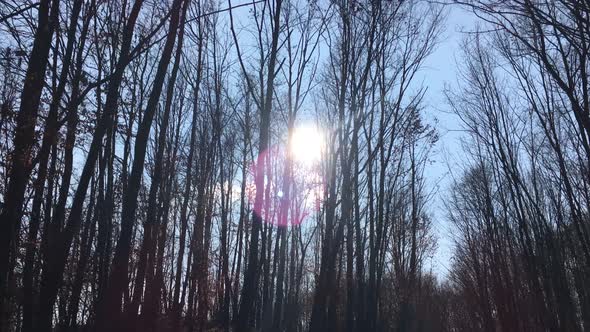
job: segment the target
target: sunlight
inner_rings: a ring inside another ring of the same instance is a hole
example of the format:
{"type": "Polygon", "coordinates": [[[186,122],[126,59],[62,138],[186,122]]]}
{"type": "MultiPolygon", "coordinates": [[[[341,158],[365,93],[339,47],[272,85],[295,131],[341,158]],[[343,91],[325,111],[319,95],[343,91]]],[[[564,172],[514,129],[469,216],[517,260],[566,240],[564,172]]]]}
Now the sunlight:
{"type": "Polygon", "coordinates": [[[323,148],[325,143],[324,138],[320,130],[315,125],[305,125],[295,128],[294,130],[290,146],[290,150],[294,160],[306,166],[310,166],[320,161],[323,148]]]}

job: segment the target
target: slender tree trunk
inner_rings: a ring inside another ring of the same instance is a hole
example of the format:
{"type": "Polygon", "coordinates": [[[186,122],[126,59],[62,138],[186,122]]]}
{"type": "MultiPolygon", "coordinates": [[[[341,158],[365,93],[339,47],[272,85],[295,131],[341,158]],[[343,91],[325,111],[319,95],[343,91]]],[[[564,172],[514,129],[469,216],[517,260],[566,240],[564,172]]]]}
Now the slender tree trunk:
{"type": "Polygon", "coordinates": [[[45,80],[45,74],[53,34],[58,22],[59,0],[44,0],[40,2],[38,13],[38,26],[34,39],[20,100],[21,104],[16,120],[16,126],[12,152],[8,186],[4,195],[3,209],[0,213],[0,294],[5,291],[7,280],[7,275],[10,269],[10,254],[13,250],[13,244],[18,235],[21,222],[25,191],[33,167],[32,152],[34,141],[34,134],[39,108],[41,94],[45,80]]]}
{"type": "MultiPolygon", "coordinates": [[[[66,227],[52,246],[48,268],[43,272],[41,288],[41,297],[43,301],[40,308],[41,316],[40,325],[42,331],[50,331],[52,323],[52,309],[61,283],[70,245],[73,237],[80,225],[82,210],[88,186],[100,148],[102,139],[116,109],[117,105],[119,87],[122,79],[123,71],[127,64],[133,31],[143,0],[136,0],[123,34],[123,45],[117,66],[110,81],[105,108],[94,133],[93,138],[88,154],[72,204],[66,227]]],[[[62,210],[59,214],[55,213],[53,223],[62,224],[59,222],[65,218],[62,210]]]]}
{"type": "MultiPolygon", "coordinates": [[[[155,243],[154,239],[156,234],[157,210],[156,212],[158,191],[162,178],[166,138],[174,94],[174,89],[181,58],[184,33],[184,23],[179,28],[177,47],[174,63],[168,82],[166,94],[166,100],[162,117],[154,162],[154,169],[149,191],[143,242],[138,264],[138,271],[136,276],[134,296],[128,315],[131,320],[135,320],[143,291],[146,269],[153,269],[154,259],[147,259],[155,254],[155,243]]],[[[185,0],[183,5],[182,14],[182,19],[184,19],[189,4],[189,0],[185,0]]]]}
{"type": "Polygon", "coordinates": [[[272,42],[268,64],[268,78],[266,84],[265,100],[261,112],[261,116],[258,151],[262,156],[257,163],[256,176],[256,192],[254,204],[254,211],[252,217],[252,232],[248,263],[244,278],[244,284],[238,318],[238,332],[247,332],[253,325],[253,317],[252,312],[258,291],[259,254],[258,249],[261,224],[262,224],[262,218],[259,214],[262,209],[263,205],[265,166],[265,160],[263,152],[268,148],[270,121],[274,89],[275,70],[278,50],[280,27],[282,0],[276,0],[274,4],[272,42]]]}
{"type": "Polygon", "coordinates": [[[65,91],[68,73],[74,48],[74,44],[78,18],[82,7],[82,0],[74,1],[71,16],[70,26],[68,30],[66,51],[63,60],[62,69],[60,74],[58,86],[53,96],[48,115],[42,142],[38,155],[38,174],[34,184],[35,191],[32,206],[31,217],[29,225],[28,242],[26,254],[23,281],[26,301],[23,304],[23,330],[26,332],[33,330],[34,318],[33,300],[35,296],[33,292],[33,267],[36,248],[37,234],[40,226],[41,208],[47,173],[47,168],[51,147],[56,144],[60,125],[58,122],[58,110],[61,99],[65,91]]]}
{"type": "Polygon", "coordinates": [[[203,38],[201,36],[198,43],[198,52],[196,80],[193,89],[193,105],[191,127],[191,131],[189,143],[189,153],[187,159],[187,164],[184,188],[180,216],[180,228],[179,248],[175,276],[175,282],[173,299],[174,313],[175,314],[174,321],[175,326],[174,330],[178,330],[181,319],[182,311],[184,304],[184,295],[180,302],[180,290],[182,286],[181,282],[182,278],[182,271],[184,260],[185,247],[188,219],[188,208],[191,195],[191,187],[193,179],[193,165],[196,141],[196,137],[198,113],[198,105],[199,95],[202,73],[202,60],[203,38]]]}
{"type": "Polygon", "coordinates": [[[117,327],[122,328],[124,324],[120,321],[121,296],[128,285],[128,266],[131,247],[131,241],[140,184],[142,177],[149,134],[162,89],[167,69],[170,62],[176,35],[180,19],[181,0],[175,0],[172,5],[172,11],[168,33],[154,80],[153,86],[144,115],[137,132],[133,164],[129,178],[126,192],[124,192],[121,220],[121,230],[118,242],[116,247],[104,301],[100,304],[111,319],[104,317],[97,318],[100,324],[105,323],[102,327],[108,329],[117,327]]]}

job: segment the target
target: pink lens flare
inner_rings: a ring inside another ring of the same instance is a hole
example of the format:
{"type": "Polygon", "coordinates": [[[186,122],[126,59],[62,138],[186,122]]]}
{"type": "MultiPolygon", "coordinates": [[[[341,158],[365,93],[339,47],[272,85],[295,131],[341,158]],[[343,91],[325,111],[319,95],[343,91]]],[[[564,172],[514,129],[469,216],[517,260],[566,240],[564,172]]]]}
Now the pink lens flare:
{"type": "Polygon", "coordinates": [[[255,174],[259,171],[258,167],[264,167],[264,186],[263,201],[260,209],[254,208],[254,212],[258,214],[264,222],[279,226],[295,226],[300,225],[309,218],[318,214],[321,210],[325,186],[319,163],[314,165],[298,163],[296,160],[291,162],[290,170],[286,170],[288,151],[281,145],[274,145],[261,153],[251,165],[246,185],[249,201],[253,205],[256,194],[255,174]]]}

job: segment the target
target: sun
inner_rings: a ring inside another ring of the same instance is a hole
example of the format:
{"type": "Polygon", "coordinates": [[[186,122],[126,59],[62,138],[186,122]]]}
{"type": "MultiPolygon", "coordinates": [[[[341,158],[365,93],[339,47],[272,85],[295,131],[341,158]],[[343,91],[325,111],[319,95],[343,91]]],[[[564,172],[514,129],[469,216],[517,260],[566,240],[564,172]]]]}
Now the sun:
{"type": "Polygon", "coordinates": [[[315,125],[303,125],[294,129],[290,146],[290,150],[293,160],[306,166],[312,166],[320,161],[325,142],[322,132],[315,125]]]}

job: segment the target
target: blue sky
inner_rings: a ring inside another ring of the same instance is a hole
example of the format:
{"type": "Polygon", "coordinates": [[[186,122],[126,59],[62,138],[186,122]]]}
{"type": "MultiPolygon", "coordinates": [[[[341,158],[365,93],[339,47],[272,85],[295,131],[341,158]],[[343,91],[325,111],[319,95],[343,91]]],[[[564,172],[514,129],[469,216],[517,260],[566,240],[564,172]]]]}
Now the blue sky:
{"type": "MultiPolygon", "coordinates": [[[[461,45],[467,32],[474,30],[477,18],[470,12],[457,5],[446,5],[447,19],[438,46],[425,62],[415,81],[417,87],[421,85],[427,87],[424,103],[426,116],[429,123],[437,128],[440,138],[431,157],[433,163],[428,166],[425,172],[426,180],[430,189],[436,192],[427,208],[433,219],[434,231],[438,240],[438,249],[431,262],[432,271],[442,279],[446,276],[451,265],[452,249],[452,231],[447,220],[447,214],[443,203],[446,194],[452,183],[453,176],[448,169],[455,169],[455,176],[459,175],[458,171],[461,164],[461,129],[459,121],[454,115],[450,114],[450,110],[444,94],[445,87],[453,88],[457,84],[458,68],[458,63],[462,57],[462,49],[461,45]]],[[[248,45],[251,36],[241,28],[251,23],[248,7],[242,7],[234,10],[235,25],[241,40],[242,53],[248,45]]],[[[320,53],[320,67],[328,52],[324,44],[317,49],[320,53]]],[[[303,112],[300,116],[300,122],[311,121],[314,115],[303,112]]],[[[221,19],[229,19],[224,14],[221,19]]]]}
{"type": "MultiPolygon", "coordinates": [[[[432,158],[434,162],[426,169],[425,176],[430,187],[437,191],[430,206],[429,211],[433,217],[435,234],[438,238],[438,250],[432,261],[432,271],[441,277],[446,276],[451,264],[452,250],[452,231],[448,224],[446,211],[443,202],[446,194],[452,182],[453,174],[449,171],[457,168],[461,163],[458,157],[461,153],[461,129],[459,121],[454,115],[450,114],[450,110],[444,94],[445,87],[452,88],[456,86],[458,75],[458,64],[462,56],[462,42],[465,38],[466,32],[474,30],[477,18],[471,13],[456,5],[449,5],[446,27],[441,37],[440,43],[433,53],[427,60],[422,70],[418,81],[428,88],[425,98],[426,116],[430,123],[436,126],[440,136],[439,141],[433,152],[432,158]]],[[[455,172],[455,176],[459,175],[455,172]]]]}
{"type": "MultiPolygon", "coordinates": [[[[462,58],[461,49],[461,43],[465,36],[465,31],[474,30],[476,19],[473,14],[456,5],[451,5],[447,7],[448,14],[444,29],[438,46],[426,61],[415,82],[428,88],[424,101],[427,120],[438,129],[440,138],[431,158],[434,162],[428,166],[425,173],[429,187],[437,191],[427,211],[432,215],[434,224],[434,231],[438,239],[438,249],[432,260],[432,270],[439,276],[443,278],[447,273],[452,255],[452,243],[451,230],[447,221],[447,215],[443,203],[444,198],[452,182],[452,176],[448,169],[458,169],[456,166],[461,164],[461,142],[460,123],[456,117],[449,113],[449,108],[443,93],[445,86],[452,87],[456,85],[458,70],[457,61],[462,58]]],[[[250,20],[248,7],[242,7],[235,10],[236,28],[243,44],[250,38],[247,32],[241,31],[240,27],[246,25],[250,20]]],[[[76,163],[80,168],[85,159],[84,154],[76,153],[76,163]]],[[[228,14],[219,15],[221,21],[228,20],[228,14]]],[[[4,42],[5,47],[12,40],[7,38],[4,42]]],[[[233,5],[239,5],[240,1],[235,1],[233,5]]],[[[229,30],[227,35],[222,37],[229,38],[229,30]]],[[[328,53],[321,49],[321,53],[328,53]]]]}

